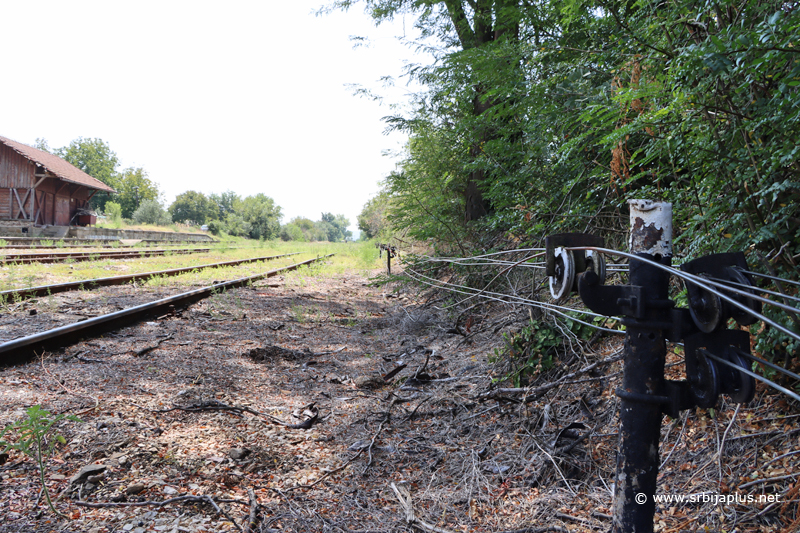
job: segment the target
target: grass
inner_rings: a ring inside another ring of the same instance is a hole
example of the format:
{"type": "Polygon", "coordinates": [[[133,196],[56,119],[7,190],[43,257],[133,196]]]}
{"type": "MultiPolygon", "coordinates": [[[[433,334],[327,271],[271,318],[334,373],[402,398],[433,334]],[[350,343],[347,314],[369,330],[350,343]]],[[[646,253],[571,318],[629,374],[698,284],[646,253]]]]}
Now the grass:
{"type": "Polygon", "coordinates": [[[0,285],[2,289],[16,289],[40,285],[172,269],[192,265],[201,265],[248,258],[278,255],[296,252],[300,254],[265,262],[250,263],[234,267],[200,270],[178,276],[157,279],[148,282],[155,286],[207,285],[214,281],[236,279],[261,273],[298,262],[332,253],[336,255],[322,262],[284,274],[288,284],[306,286],[313,277],[335,275],[350,271],[358,272],[366,275],[382,266],[377,250],[371,243],[303,243],[276,241],[257,241],[237,239],[210,245],[211,250],[205,254],[170,255],[120,260],[106,259],[102,260],[43,264],[35,263],[0,266],[0,285]]]}

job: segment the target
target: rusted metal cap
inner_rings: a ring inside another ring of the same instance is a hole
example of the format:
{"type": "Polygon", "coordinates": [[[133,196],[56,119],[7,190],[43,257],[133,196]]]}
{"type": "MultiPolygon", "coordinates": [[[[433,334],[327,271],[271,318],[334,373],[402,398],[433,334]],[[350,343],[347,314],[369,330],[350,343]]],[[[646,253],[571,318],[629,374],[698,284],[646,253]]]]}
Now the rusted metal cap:
{"type": "Polygon", "coordinates": [[[667,202],[656,202],[649,200],[629,200],[631,230],[629,244],[631,253],[643,253],[655,256],[671,257],[673,252],[672,245],[672,204],[667,202]]]}

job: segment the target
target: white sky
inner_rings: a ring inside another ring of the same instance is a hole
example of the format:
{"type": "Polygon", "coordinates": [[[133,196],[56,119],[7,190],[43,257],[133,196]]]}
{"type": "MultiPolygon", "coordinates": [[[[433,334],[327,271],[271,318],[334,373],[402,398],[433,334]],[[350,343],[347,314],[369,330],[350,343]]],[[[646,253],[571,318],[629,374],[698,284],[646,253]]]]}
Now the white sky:
{"type": "MultiPolygon", "coordinates": [[[[378,182],[395,168],[396,159],[380,155],[385,150],[400,151],[405,138],[398,134],[384,136],[381,118],[392,113],[388,105],[353,96],[349,82],[380,89],[380,76],[399,76],[406,61],[421,61],[393,37],[411,29],[401,21],[376,28],[360,8],[319,17],[312,14],[327,0],[230,0],[225,2],[161,0],[113,1],[15,1],[2,1],[0,100],[0,135],[32,145],[37,137],[46,139],[51,148],[65,146],[78,137],[103,139],[120,158],[121,167],[143,167],[164,194],[167,206],[181,193],[192,189],[208,194],[232,190],[242,197],[263,192],[283,208],[284,223],[299,215],[318,220],[322,211],[346,214],[354,231],[362,206],[379,188],[378,182]],[[353,48],[350,35],[370,35],[373,46],[353,48]]],[[[401,103],[407,90],[401,79],[387,100],[401,103]]]]}

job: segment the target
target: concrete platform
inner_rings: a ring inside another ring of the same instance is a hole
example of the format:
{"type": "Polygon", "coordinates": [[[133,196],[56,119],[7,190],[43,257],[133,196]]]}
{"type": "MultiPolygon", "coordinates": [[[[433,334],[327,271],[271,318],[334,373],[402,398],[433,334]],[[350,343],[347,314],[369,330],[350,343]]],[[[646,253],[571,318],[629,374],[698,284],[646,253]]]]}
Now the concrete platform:
{"type": "Polygon", "coordinates": [[[42,228],[37,226],[20,224],[7,225],[3,224],[0,228],[0,237],[10,242],[17,239],[24,240],[30,239],[49,240],[60,240],[76,242],[107,242],[120,241],[137,242],[198,242],[209,243],[217,241],[211,235],[203,233],[183,233],[119,229],[70,226],[51,226],[42,228]]]}

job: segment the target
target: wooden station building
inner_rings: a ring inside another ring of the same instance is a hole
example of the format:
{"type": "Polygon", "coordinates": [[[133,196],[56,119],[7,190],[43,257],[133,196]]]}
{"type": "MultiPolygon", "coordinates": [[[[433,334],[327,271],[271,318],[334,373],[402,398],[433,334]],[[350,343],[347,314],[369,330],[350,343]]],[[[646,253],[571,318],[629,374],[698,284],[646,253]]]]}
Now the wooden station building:
{"type": "Polygon", "coordinates": [[[99,191],[116,192],[115,190],[55,155],[0,136],[0,224],[4,221],[15,221],[41,226],[68,226],[76,224],[80,210],[87,209],[89,200],[99,191]]]}

